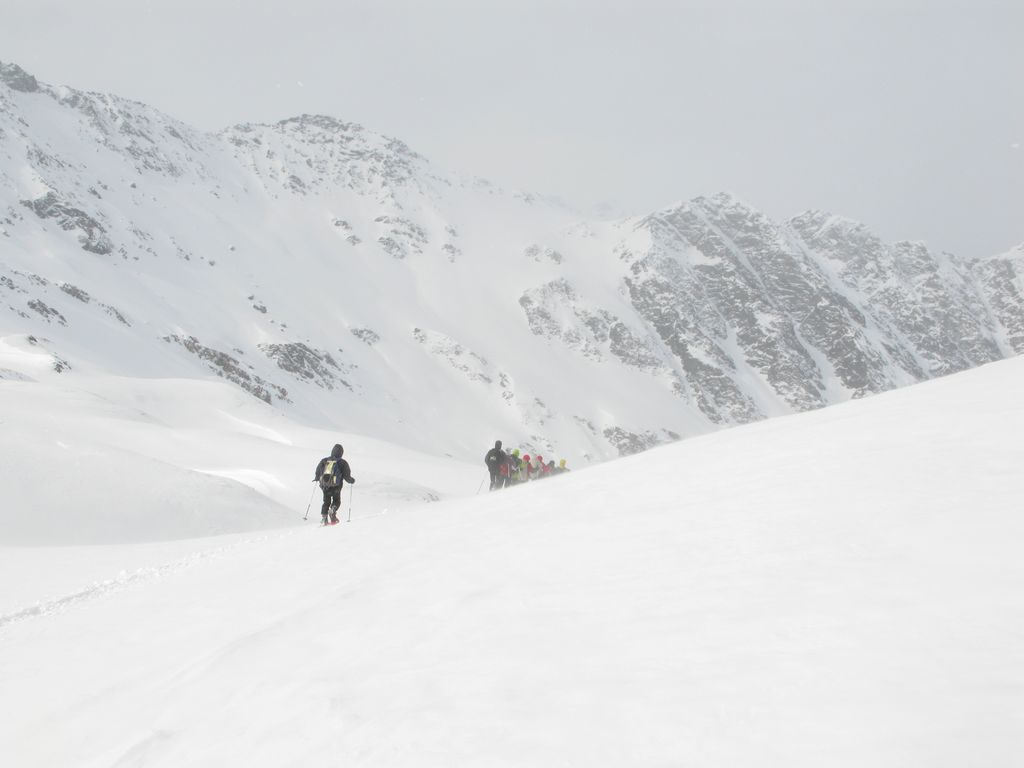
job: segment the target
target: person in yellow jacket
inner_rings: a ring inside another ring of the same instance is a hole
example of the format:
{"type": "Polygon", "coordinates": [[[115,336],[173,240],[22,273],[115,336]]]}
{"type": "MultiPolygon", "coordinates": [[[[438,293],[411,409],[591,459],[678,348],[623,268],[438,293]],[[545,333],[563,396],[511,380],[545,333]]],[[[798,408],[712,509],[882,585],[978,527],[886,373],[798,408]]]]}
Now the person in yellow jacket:
{"type": "Polygon", "coordinates": [[[523,481],[523,466],[524,462],[520,455],[520,449],[516,448],[511,451],[509,458],[510,474],[510,483],[514,485],[523,481]]]}

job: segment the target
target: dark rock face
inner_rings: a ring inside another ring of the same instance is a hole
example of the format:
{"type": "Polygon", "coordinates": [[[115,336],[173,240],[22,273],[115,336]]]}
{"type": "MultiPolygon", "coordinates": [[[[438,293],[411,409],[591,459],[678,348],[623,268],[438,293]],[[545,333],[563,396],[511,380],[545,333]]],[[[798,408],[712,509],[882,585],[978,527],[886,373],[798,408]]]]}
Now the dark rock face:
{"type": "Polygon", "coordinates": [[[260,377],[251,371],[252,366],[245,366],[236,358],[222,351],[205,346],[192,336],[184,337],[177,335],[163,337],[165,342],[178,344],[202,361],[217,375],[234,383],[254,396],[269,404],[273,402],[273,398],[290,403],[287,390],[260,377]]]}
{"type": "Polygon", "coordinates": [[[84,250],[101,255],[109,254],[113,248],[104,228],[98,221],[81,210],[62,202],[54,192],[50,191],[45,195],[34,200],[21,200],[21,204],[30,209],[42,219],[55,219],[59,226],[66,231],[79,231],[79,244],[84,250]]]}
{"type": "Polygon", "coordinates": [[[373,346],[380,341],[380,336],[374,330],[367,328],[352,328],[351,333],[357,338],[369,346],[373,346]]]}
{"type": "Polygon", "coordinates": [[[531,259],[536,262],[541,263],[544,261],[549,261],[555,264],[561,264],[564,258],[559,252],[547,247],[543,248],[536,243],[527,247],[524,251],[524,256],[531,259]]]}
{"type": "Polygon", "coordinates": [[[48,340],[40,339],[33,335],[29,335],[24,338],[30,345],[42,347],[51,360],[51,367],[54,372],[61,373],[72,370],[71,365],[64,359],[47,348],[49,344],[48,340]]]}
{"type": "Polygon", "coordinates": [[[63,326],[67,325],[66,319],[60,312],[38,299],[33,299],[28,302],[28,307],[44,318],[48,322],[54,321],[63,326]]]}
{"type": "Polygon", "coordinates": [[[90,303],[91,298],[87,292],[69,283],[65,283],[59,286],[63,292],[86,304],[90,303]]]}
{"type": "Polygon", "coordinates": [[[107,304],[99,305],[103,308],[104,312],[118,321],[122,326],[131,327],[131,324],[121,311],[116,308],[107,304]]]}
{"type": "Polygon", "coordinates": [[[1001,329],[1007,354],[1024,354],[1024,243],[1007,253],[997,256],[979,259],[972,263],[972,270],[978,281],[982,295],[995,320],[1001,329]]]}
{"type": "Polygon", "coordinates": [[[629,366],[649,371],[664,370],[664,365],[647,340],[640,338],[620,319],[607,310],[586,306],[570,283],[564,279],[557,279],[525,293],[519,300],[533,335],[557,341],[591,359],[599,361],[610,355],[629,366]]]}
{"type": "Polygon", "coordinates": [[[715,423],[741,423],[766,416],[765,403],[777,398],[790,410],[805,410],[971,367],[1003,357],[998,326],[1005,327],[1010,348],[1023,334],[1021,286],[1013,281],[1020,259],[991,259],[972,267],[947,254],[934,255],[919,243],[884,244],[861,225],[818,212],[802,214],[781,227],[728,195],[697,199],[675,209],[647,216],[635,226],[648,240],[644,249],[620,245],[619,256],[629,267],[624,281],[633,306],[663,341],[681,371],[680,395],[696,404],[715,423]]]}
{"type": "Polygon", "coordinates": [[[616,449],[621,457],[640,453],[656,446],[680,438],[676,434],[669,432],[660,435],[648,430],[642,433],[634,433],[619,427],[607,428],[602,432],[604,436],[616,449]]]}
{"type": "Polygon", "coordinates": [[[309,381],[326,390],[334,390],[336,386],[342,386],[350,390],[353,388],[339,375],[342,369],[329,352],[314,349],[302,343],[287,343],[285,344],[259,344],[259,348],[283,370],[301,379],[309,381]]]}
{"type": "Polygon", "coordinates": [[[376,135],[357,124],[321,115],[302,115],[270,125],[242,124],[223,131],[220,135],[235,148],[236,158],[259,175],[275,181],[292,193],[307,194],[323,188],[339,186],[388,199],[399,187],[417,184],[425,169],[425,161],[400,140],[376,135]],[[282,161],[282,167],[263,167],[266,160],[282,161]]]}
{"type": "Polygon", "coordinates": [[[443,361],[472,381],[488,385],[492,384],[494,380],[490,372],[490,363],[480,355],[468,349],[462,344],[444,334],[435,331],[425,330],[417,327],[412,330],[413,338],[420,344],[432,355],[443,361]]]}
{"type": "Polygon", "coordinates": [[[382,215],[375,218],[374,222],[385,227],[386,234],[382,234],[377,239],[383,250],[396,259],[403,259],[423,252],[423,247],[427,245],[429,241],[426,232],[414,222],[405,218],[382,215]]]}
{"type": "Polygon", "coordinates": [[[800,241],[833,266],[836,278],[859,297],[887,338],[890,354],[916,379],[956,372],[1002,358],[995,336],[996,328],[978,285],[968,266],[950,254],[932,254],[923,244],[904,242],[886,245],[861,226],[813,211],[793,219],[790,225],[800,241]]]}
{"type": "Polygon", "coordinates": [[[0,62],[0,82],[4,83],[13,90],[23,92],[36,92],[40,90],[39,85],[35,77],[27,73],[17,65],[13,64],[0,62]]]}
{"type": "Polygon", "coordinates": [[[651,242],[645,253],[622,252],[629,269],[625,282],[632,305],[657,334],[674,358],[681,375],[680,395],[697,406],[710,421],[720,424],[749,421],[765,415],[740,382],[740,365],[762,365],[765,374],[772,377],[776,386],[796,402],[816,403],[813,365],[794,343],[792,326],[780,320],[747,264],[731,250],[729,241],[707,222],[699,209],[686,206],[646,218],[636,226],[647,233],[651,242]],[[801,373],[787,381],[786,373],[795,370],[801,373]],[[764,325],[772,324],[772,334],[764,333],[764,325]]]}

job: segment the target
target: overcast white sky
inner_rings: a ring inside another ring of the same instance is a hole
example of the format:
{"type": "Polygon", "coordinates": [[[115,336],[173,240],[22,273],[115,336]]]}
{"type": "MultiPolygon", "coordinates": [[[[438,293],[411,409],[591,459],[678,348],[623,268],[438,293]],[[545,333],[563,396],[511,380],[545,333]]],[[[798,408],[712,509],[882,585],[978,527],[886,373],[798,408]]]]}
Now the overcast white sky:
{"type": "Polygon", "coordinates": [[[400,138],[444,168],[490,178],[504,185],[553,194],[581,208],[612,200],[622,212],[641,213],[693,196],[728,189],[776,218],[817,207],[863,220],[886,239],[909,238],[965,255],[994,254],[1024,240],[1024,0],[961,0],[787,0],[783,2],[614,0],[423,0],[0,0],[0,60],[16,62],[44,81],[119,94],[144,101],[201,128],[216,129],[236,122],[271,121],[305,112],[330,114],[400,138]]]}

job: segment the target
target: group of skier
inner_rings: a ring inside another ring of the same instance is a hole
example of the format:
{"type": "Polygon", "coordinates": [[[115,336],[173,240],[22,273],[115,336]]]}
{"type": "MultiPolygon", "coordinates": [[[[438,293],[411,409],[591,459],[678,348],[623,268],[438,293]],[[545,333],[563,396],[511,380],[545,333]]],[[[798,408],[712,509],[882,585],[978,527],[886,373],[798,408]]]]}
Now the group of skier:
{"type": "MultiPolygon", "coordinates": [[[[502,448],[502,443],[499,439],[484,458],[490,477],[490,491],[567,472],[566,459],[561,459],[556,467],[555,460],[545,461],[541,455],[522,454],[518,448],[506,453],[502,448]]],[[[323,493],[322,522],[325,526],[338,523],[337,512],[341,505],[341,493],[344,483],[355,484],[348,462],[343,459],[344,449],[342,445],[335,444],[330,455],[320,460],[315,470],[314,482],[318,483],[323,493]]]]}
{"type": "Polygon", "coordinates": [[[485,456],[484,460],[490,476],[490,490],[505,488],[512,485],[544,478],[570,471],[566,466],[566,459],[561,459],[556,467],[554,460],[545,462],[543,456],[537,455],[522,454],[518,447],[507,453],[502,448],[502,440],[497,440],[494,446],[485,456]]]}

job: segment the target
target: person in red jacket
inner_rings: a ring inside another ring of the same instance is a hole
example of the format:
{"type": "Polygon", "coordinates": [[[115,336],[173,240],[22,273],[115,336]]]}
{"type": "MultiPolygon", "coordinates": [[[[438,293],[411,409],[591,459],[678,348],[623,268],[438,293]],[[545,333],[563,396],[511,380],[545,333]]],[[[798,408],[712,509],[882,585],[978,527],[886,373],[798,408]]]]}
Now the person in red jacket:
{"type": "Polygon", "coordinates": [[[498,488],[506,488],[511,484],[510,471],[510,463],[508,454],[505,454],[504,460],[500,465],[499,469],[498,484],[498,488]]]}

